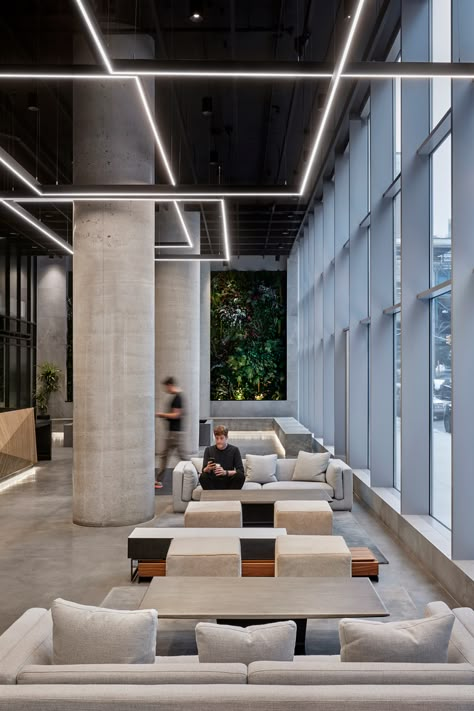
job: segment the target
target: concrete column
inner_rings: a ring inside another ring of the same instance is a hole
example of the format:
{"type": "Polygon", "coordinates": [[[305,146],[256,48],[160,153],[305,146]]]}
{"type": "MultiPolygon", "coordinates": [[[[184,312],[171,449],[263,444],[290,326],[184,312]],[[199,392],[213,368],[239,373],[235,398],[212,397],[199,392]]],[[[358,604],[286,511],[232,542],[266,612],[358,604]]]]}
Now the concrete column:
{"type": "MultiPolygon", "coordinates": [[[[187,434],[185,447],[190,454],[198,452],[200,401],[200,262],[196,261],[170,261],[156,262],[155,279],[155,365],[156,378],[155,403],[157,409],[166,408],[168,395],[164,395],[161,383],[167,376],[175,377],[184,395],[184,427],[187,434]]],[[[182,241],[182,231],[174,213],[171,209],[167,211],[160,210],[158,217],[159,237],[160,242],[173,241],[182,241]]],[[[184,216],[194,247],[190,249],[180,249],[184,253],[199,253],[200,245],[200,215],[196,212],[185,212],[184,216]]],[[[156,451],[159,451],[161,440],[165,433],[165,422],[160,420],[157,424],[156,433],[156,451]]]]}
{"type": "Polygon", "coordinates": [[[69,257],[59,258],[37,257],[37,364],[47,361],[51,362],[61,368],[63,375],[61,379],[61,390],[51,395],[48,411],[52,418],[72,418],[72,402],[66,402],[66,367],[67,345],[67,305],[66,301],[67,283],[67,274],[71,267],[69,257]]]}
{"type": "Polygon", "coordinates": [[[211,408],[210,407],[210,308],[211,286],[211,271],[209,262],[203,262],[200,266],[201,271],[200,276],[200,293],[201,295],[200,304],[200,396],[199,417],[203,419],[210,417],[211,408]]]}
{"type": "MultiPolygon", "coordinates": [[[[124,526],[148,520],[154,516],[154,209],[153,203],[123,201],[76,203],[74,209],[74,411],[73,519],[75,523],[94,526],[124,526]]],[[[152,134],[141,113],[135,83],[124,81],[74,83],[74,180],[76,184],[145,184],[154,182],[154,146],[152,134]]],[[[154,56],[151,37],[112,35],[107,42],[111,56],[123,58],[149,58],[154,56]]],[[[75,57],[77,62],[91,61],[87,48],[79,45],[75,57]]],[[[146,85],[147,90],[153,106],[153,86],[146,85]]]]}

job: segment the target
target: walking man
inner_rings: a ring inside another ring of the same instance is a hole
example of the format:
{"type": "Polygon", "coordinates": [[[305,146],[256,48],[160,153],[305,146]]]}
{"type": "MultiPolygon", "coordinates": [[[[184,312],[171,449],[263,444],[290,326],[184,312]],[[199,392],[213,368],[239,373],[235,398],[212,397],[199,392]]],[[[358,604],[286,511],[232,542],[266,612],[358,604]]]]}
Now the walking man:
{"type": "Polygon", "coordinates": [[[181,391],[173,377],[167,377],[162,383],[166,392],[172,395],[169,406],[168,412],[157,412],[156,416],[167,420],[169,429],[163,446],[158,455],[159,457],[158,468],[156,474],[155,489],[161,489],[163,486],[162,481],[166,467],[167,461],[170,454],[173,450],[177,450],[180,459],[186,459],[187,457],[183,447],[183,434],[182,430],[183,412],[183,399],[181,391]]]}

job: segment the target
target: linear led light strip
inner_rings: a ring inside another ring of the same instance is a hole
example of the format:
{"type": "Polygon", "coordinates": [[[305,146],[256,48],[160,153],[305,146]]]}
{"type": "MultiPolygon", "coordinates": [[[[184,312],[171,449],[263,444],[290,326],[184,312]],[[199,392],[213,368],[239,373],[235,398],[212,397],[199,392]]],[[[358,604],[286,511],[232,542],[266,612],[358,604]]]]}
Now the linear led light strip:
{"type": "Polygon", "coordinates": [[[72,255],[73,251],[69,245],[51,230],[43,225],[37,220],[19,207],[11,203],[4,200],[0,200],[2,204],[32,226],[38,231],[45,235],[72,255]]]}
{"type": "Polygon", "coordinates": [[[20,180],[25,184],[38,195],[42,195],[42,193],[33,180],[33,178],[30,180],[24,175],[17,170],[11,163],[4,159],[5,158],[0,157],[0,163],[2,164],[20,180]]]}
{"type": "Polygon", "coordinates": [[[334,102],[337,90],[346,61],[358,24],[366,0],[359,0],[350,28],[345,46],[333,77],[329,94],[326,102],[321,120],[316,136],[305,173],[300,188],[300,195],[304,193],[315,159],[319,146],[321,142],[325,127],[329,118],[331,108],[334,102]]]}
{"type": "MultiPolygon", "coordinates": [[[[186,262],[190,261],[215,262],[230,261],[231,257],[230,252],[226,211],[225,200],[219,200],[220,204],[223,229],[223,233],[225,257],[212,257],[204,259],[193,257],[192,256],[180,258],[168,257],[155,257],[155,262],[173,261],[186,262]]],[[[163,247],[157,247],[161,249],[163,247]]]]}
{"type": "MultiPolygon", "coordinates": [[[[172,186],[176,186],[176,182],[169,162],[155,121],[149,105],[147,97],[139,77],[135,76],[134,79],[145,116],[150,126],[163,163],[172,186]]],[[[97,49],[110,75],[115,75],[113,67],[105,46],[102,40],[101,33],[97,31],[92,18],[89,14],[82,0],[76,0],[76,3],[97,49]]],[[[184,231],[185,236],[189,246],[193,246],[191,238],[184,219],[177,203],[173,202],[180,223],[184,231]]]]}

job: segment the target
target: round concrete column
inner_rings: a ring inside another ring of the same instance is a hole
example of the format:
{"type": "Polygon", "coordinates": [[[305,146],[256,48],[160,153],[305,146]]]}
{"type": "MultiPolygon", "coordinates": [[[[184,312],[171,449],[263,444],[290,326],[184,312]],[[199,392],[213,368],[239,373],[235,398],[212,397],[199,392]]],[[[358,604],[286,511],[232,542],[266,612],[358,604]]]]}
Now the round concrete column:
{"type": "MultiPolygon", "coordinates": [[[[183,390],[185,414],[184,425],[186,434],[185,447],[190,454],[198,452],[199,424],[200,357],[200,261],[165,262],[156,262],[155,281],[155,316],[156,348],[155,361],[157,410],[165,407],[166,397],[163,392],[161,382],[166,376],[172,376],[177,379],[179,387],[183,390]]],[[[158,238],[161,243],[168,241],[183,241],[183,232],[171,207],[168,211],[160,210],[158,221],[158,238]]],[[[200,237],[200,215],[196,212],[186,212],[185,217],[188,229],[194,245],[193,249],[179,250],[188,254],[199,253],[200,237]]],[[[160,420],[157,423],[157,452],[165,433],[165,422],[160,420]]],[[[162,250],[161,254],[166,257],[166,251],[162,250]]]]}
{"type": "MultiPolygon", "coordinates": [[[[75,523],[92,526],[122,526],[153,519],[155,509],[154,488],[154,209],[153,203],[122,201],[118,202],[82,202],[74,204],[74,266],[73,270],[74,380],[73,519],[75,523]]],[[[154,146],[152,134],[144,119],[134,80],[74,83],[74,183],[89,185],[154,183],[154,146]]],[[[109,38],[108,47],[111,56],[123,58],[153,58],[152,38],[114,35],[109,38]]],[[[76,62],[90,61],[87,49],[77,47],[76,62]]],[[[154,86],[146,86],[152,103],[154,86]]]]}

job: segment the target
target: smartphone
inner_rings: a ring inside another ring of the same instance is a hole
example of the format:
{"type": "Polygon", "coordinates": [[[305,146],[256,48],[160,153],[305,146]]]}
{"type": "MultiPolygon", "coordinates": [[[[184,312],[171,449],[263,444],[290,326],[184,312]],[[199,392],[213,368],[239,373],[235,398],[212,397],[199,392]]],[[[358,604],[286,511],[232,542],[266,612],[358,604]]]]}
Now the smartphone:
{"type": "Polygon", "coordinates": [[[214,458],[210,457],[208,460],[208,464],[215,464],[215,462],[214,458]]]}

